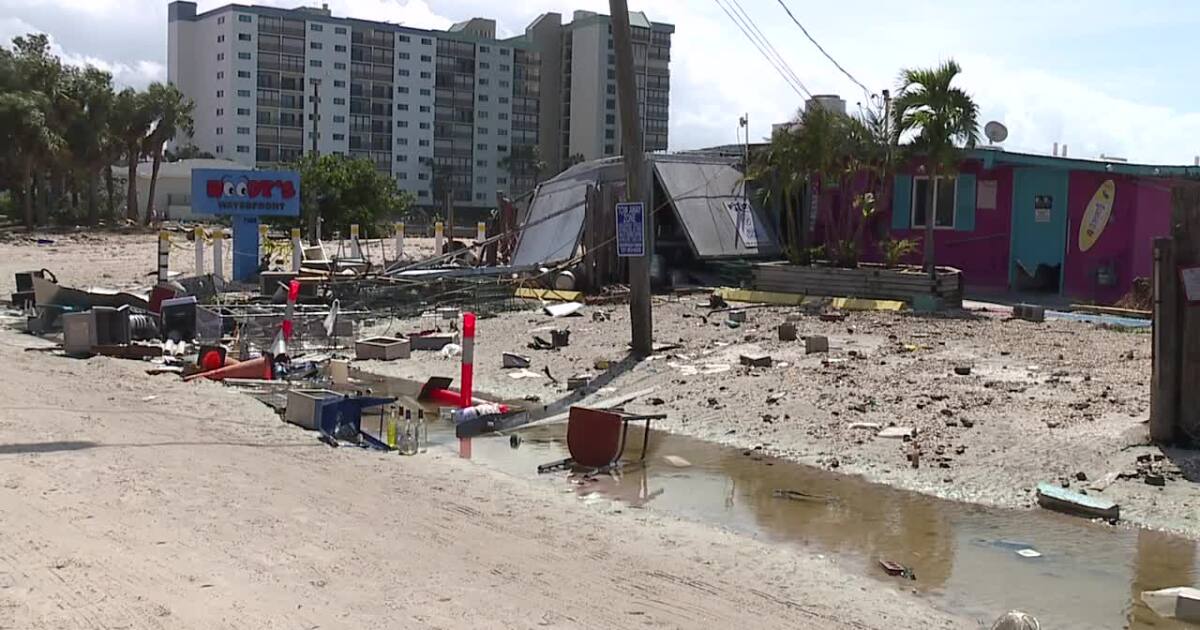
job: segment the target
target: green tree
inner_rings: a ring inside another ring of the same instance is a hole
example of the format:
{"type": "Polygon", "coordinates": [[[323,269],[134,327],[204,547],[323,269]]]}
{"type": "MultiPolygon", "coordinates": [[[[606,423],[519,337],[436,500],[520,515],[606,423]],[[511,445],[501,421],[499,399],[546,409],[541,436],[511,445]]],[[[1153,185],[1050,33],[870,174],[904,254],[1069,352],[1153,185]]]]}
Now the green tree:
{"type": "Polygon", "coordinates": [[[143,155],[147,136],[151,130],[154,119],[145,95],[141,94],[130,88],[126,88],[116,95],[113,116],[113,133],[118,140],[127,166],[127,174],[126,219],[133,221],[138,221],[137,185],[136,172],[138,162],[143,155]]]}
{"type": "Polygon", "coordinates": [[[112,161],[111,121],[116,97],[113,88],[111,75],[104,71],[90,67],[70,74],[70,80],[64,91],[73,108],[65,137],[72,161],[80,179],[84,182],[87,207],[87,224],[93,226],[98,223],[99,212],[97,198],[101,171],[108,168],[112,161]]]}
{"type": "Polygon", "coordinates": [[[195,131],[192,115],[194,108],[193,100],[187,98],[173,85],[156,82],[150,85],[145,95],[145,105],[154,121],[152,129],[145,138],[144,150],[152,159],[152,168],[148,194],[148,198],[144,220],[147,224],[150,221],[158,175],[163,156],[164,144],[182,134],[190,139],[195,131]]]}
{"type": "Polygon", "coordinates": [[[21,191],[23,221],[28,229],[36,225],[33,204],[36,186],[34,175],[37,169],[59,151],[62,145],[62,139],[49,125],[46,116],[44,98],[35,93],[8,92],[0,94],[0,144],[3,148],[6,163],[17,175],[17,186],[21,191]]]}
{"type": "Polygon", "coordinates": [[[508,172],[511,184],[510,188],[511,194],[515,197],[523,195],[535,186],[541,174],[546,168],[546,162],[541,160],[536,145],[519,144],[512,146],[509,153],[499,161],[498,166],[508,172]]]}
{"type": "Polygon", "coordinates": [[[182,146],[176,151],[166,150],[164,154],[165,161],[172,162],[193,159],[212,159],[216,157],[213,154],[202,150],[193,144],[189,144],[182,146]]]}
{"type": "Polygon", "coordinates": [[[317,155],[307,154],[293,167],[300,172],[304,223],[312,224],[319,212],[320,221],[346,230],[350,224],[372,225],[382,220],[404,218],[410,210],[413,201],[410,194],[397,188],[395,181],[389,174],[379,172],[372,161],[364,158],[354,159],[334,154],[317,155]]]}
{"type": "Polygon", "coordinates": [[[799,127],[784,126],[775,131],[768,146],[754,158],[748,168],[747,178],[759,186],[758,200],[765,206],[777,206],[781,214],[781,225],[784,233],[782,245],[786,256],[794,265],[807,261],[808,242],[807,229],[801,229],[801,224],[807,225],[801,216],[797,222],[795,202],[810,174],[798,132],[799,127]]]}
{"type": "Polygon", "coordinates": [[[933,69],[907,69],[901,72],[899,91],[894,104],[894,128],[898,138],[908,133],[915,134],[909,146],[912,153],[923,158],[928,168],[931,182],[926,210],[923,249],[925,270],[935,277],[934,226],[937,217],[933,197],[938,177],[954,175],[962,156],[960,146],[973,147],[978,139],[978,106],[967,92],[951,84],[962,70],[957,63],[951,60],[933,69]]]}

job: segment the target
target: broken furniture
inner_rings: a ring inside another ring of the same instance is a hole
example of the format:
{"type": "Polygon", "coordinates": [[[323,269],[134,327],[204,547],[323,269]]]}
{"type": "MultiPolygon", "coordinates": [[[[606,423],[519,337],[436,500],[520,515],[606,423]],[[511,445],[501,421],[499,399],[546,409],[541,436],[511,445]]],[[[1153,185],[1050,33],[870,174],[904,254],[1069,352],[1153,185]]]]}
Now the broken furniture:
{"type": "Polygon", "coordinates": [[[15,276],[16,291],[11,294],[11,302],[14,308],[21,309],[32,308],[36,303],[36,296],[33,281],[33,277],[45,278],[45,274],[49,274],[56,281],[53,274],[46,269],[42,269],[37,271],[17,272],[15,276]]]}
{"type": "Polygon", "coordinates": [[[332,390],[324,389],[294,389],[287,392],[287,401],[284,419],[288,422],[309,430],[318,430],[319,424],[319,401],[327,399],[342,398],[343,394],[332,390]]]}
{"type": "Polygon", "coordinates": [[[385,420],[385,406],[397,401],[397,397],[345,396],[335,397],[314,398],[313,411],[316,421],[316,428],[321,434],[322,441],[333,446],[345,441],[381,450],[392,450],[386,443],[374,436],[362,431],[362,417],[365,410],[379,407],[379,432],[382,436],[385,420]]]}
{"type": "Polygon", "coordinates": [[[411,358],[411,349],[409,340],[389,337],[379,336],[359,340],[355,342],[355,356],[357,360],[381,360],[386,361],[411,358]]]}
{"type": "Polygon", "coordinates": [[[537,466],[540,473],[569,468],[582,468],[602,471],[619,467],[626,448],[630,422],[645,421],[642,448],[639,461],[644,460],[648,446],[651,420],[666,418],[666,414],[632,414],[622,411],[573,406],[568,413],[567,444],[570,458],[537,466]]]}

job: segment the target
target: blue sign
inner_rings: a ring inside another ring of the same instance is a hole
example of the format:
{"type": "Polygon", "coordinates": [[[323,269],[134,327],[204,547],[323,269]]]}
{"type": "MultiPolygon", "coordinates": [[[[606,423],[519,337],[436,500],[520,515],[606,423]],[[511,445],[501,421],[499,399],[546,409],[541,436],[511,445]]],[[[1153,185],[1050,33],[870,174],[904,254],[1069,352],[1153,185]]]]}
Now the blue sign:
{"type": "Polygon", "coordinates": [[[300,177],[296,171],[275,171],[208,169],[194,169],[192,173],[191,194],[192,213],[228,216],[300,216],[300,177]]]}
{"type": "Polygon", "coordinates": [[[616,207],[616,227],[617,253],[619,257],[638,257],[646,255],[645,236],[645,206],[641,201],[631,203],[618,203],[616,207]]]}

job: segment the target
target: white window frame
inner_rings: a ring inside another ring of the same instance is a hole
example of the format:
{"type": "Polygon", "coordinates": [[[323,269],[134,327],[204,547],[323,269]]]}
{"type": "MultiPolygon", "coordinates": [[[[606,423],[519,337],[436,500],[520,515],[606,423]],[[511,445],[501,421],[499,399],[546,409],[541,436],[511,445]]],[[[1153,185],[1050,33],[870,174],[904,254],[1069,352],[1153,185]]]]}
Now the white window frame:
{"type": "MultiPolygon", "coordinates": [[[[934,230],[954,230],[956,222],[957,198],[958,191],[957,182],[957,175],[938,175],[936,179],[943,180],[947,179],[952,181],[953,198],[951,206],[951,221],[949,225],[936,225],[937,196],[940,187],[935,186],[932,208],[927,209],[927,214],[932,211],[935,221],[934,230]]],[[[916,210],[918,195],[917,181],[930,181],[930,176],[914,176],[910,202],[910,228],[915,229],[925,229],[925,225],[916,223],[916,210]]]]}

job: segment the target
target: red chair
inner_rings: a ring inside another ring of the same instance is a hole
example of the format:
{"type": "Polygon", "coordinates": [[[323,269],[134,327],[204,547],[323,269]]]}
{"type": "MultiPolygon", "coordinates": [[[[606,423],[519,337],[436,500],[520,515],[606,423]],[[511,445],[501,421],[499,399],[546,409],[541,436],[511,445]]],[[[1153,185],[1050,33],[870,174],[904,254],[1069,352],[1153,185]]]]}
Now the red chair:
{"type": "Polygon", "coordinates": [[[645,415],[629,414],[621,411],[597,409],[575,406],[570,409],[567,430],[567,444],[570,458],[538,466],[539,473],[571,467],[594,469],[606,469],[619,465],[627,443],[628,428],[631,421],[645,421],[641,459],[644,459],[647,448],[651,420],[666,418],[665,414],[645,415]]]}

